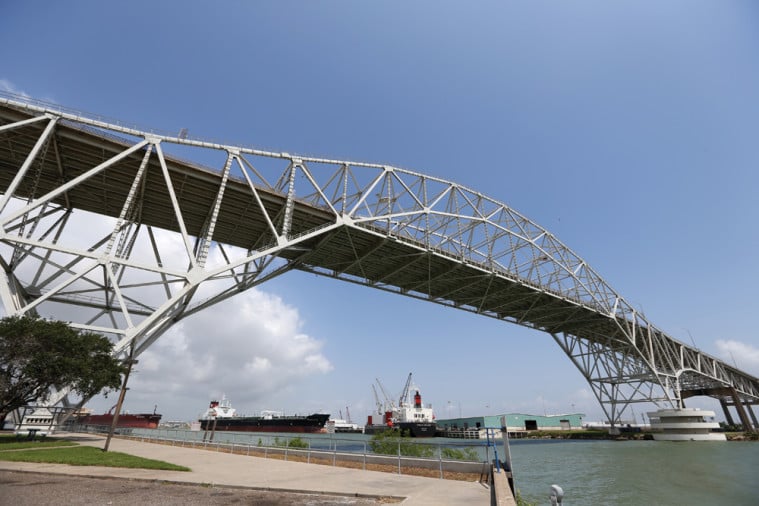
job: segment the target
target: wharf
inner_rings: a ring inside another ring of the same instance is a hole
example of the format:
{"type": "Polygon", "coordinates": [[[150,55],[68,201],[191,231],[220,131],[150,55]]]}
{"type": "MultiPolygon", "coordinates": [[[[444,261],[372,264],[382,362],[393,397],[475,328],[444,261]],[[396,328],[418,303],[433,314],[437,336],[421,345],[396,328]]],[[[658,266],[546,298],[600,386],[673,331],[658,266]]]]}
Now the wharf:
{"type": "MultiPolygon", "coordinates": [[[[436,436],[457,439],[487,439],[488,437],[487,431],[490,430],[490,438],[497,439],[502,439],[502,429],[484,428],[469,428],[465,429],[453,428],[448,429],[438,429],[436,436]]],[[[508,430],[508,437],[511,439],[521,439],[526,437],[528,433],[527,431],[517,430],[508,430]]]]}
{"type": "MultiPolygon", "coordinates": [[[[51,464],[0,461],[0,470],[23,471],[78,476],[105,477],[153,482],[183,483],[207,486],[241,488],[279,492],[325,494],[338,496],[394,499],[405,505],[437,505],[448,504],[487,505],[491,503],[491,489],[482,483],[413,476],[270,459],[213,451],[114,438],[110,445],[110,450],[185,466],[193,471],[188,472],[51,464]]],[[[64,434],[59,435],[87,445],[103,448],[105,437],[89,434],[64,434]]]]}

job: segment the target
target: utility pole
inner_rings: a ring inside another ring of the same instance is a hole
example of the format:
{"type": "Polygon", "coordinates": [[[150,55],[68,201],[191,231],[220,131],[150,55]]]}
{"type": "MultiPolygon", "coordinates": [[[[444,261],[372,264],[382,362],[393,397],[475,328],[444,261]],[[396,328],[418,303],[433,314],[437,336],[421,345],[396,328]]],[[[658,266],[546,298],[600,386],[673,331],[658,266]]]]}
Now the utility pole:
{"type": "Polygon", "coordinates": [[[103,451],[107,452],[114,432],[117,425],[120,413],[127,388],[127,382],[133,365],[137,363],[138,361],[134,359],[135,341],[132,340],[130,348],[130,352],[128,358],[126,359],[127,369],[125,373],[118,401],[116,407],[116,409],[103,451]]]}

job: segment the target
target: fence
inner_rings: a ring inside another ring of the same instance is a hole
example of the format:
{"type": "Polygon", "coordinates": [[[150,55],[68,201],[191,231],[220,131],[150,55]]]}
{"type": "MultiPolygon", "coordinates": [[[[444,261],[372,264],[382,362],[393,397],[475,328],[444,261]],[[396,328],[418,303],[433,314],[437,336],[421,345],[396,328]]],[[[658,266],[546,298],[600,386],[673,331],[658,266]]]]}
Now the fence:
{"type": "MultiPolygon", "coordinates": [[[[486,481],[492,457],[490,448],[482,442],[444,440],[439,438],[423,439],[390,437],[374,438],[360,434],[343,435],[339,434],[299,435],[216,431],[211,439],[210,433],[178,429],[143,429],[117,428],[116,432],[120,437],[175,446],[206,449],[266,458],[272,458],[318,464],[367,469],[376,469],[414,475],[437,476],[442,479],[454,473],[465,474],[486,481]]],[[[80,432],[107,433],[110,427],[93,425],[75,426],[66,427],[69,431],[80,432]]]]}

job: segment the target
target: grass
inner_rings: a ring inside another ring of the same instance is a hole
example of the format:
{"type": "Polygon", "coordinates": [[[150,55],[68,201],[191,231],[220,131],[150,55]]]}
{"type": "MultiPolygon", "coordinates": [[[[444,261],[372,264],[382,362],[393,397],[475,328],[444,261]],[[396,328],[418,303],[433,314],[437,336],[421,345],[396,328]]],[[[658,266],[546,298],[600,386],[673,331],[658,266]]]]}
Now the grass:
{"type": "Polygon", "coordinates": [[[523,498],[522,497],[520,491],[517,489],[516,493],[515,498],[517,505],[518,506],[539,506],[535,503],[533,503],[528,501],[523,498]]]}
{"type": "Polygon", "coordinates": [[[13,450],[58,447],[75,446],[76,443],[66,440],[46,437],[44,438],[36,438],[33,440],[28,440],[24,438],[19,438],[13,435],[0,436],[0,451],[13,450]]]}
{"type": "Polygon", "coordinates": [[[78,466],[97,466],[179,471],[190,471],[189,468],[161,461],[143,458],[119,452],[104,452],[99,448],[78,445],[69,441],[48,439],[32,441],[17,441],[8,441],[8,437],[0,437],[0,460],[6,461],[63,464],[78,466]]]}

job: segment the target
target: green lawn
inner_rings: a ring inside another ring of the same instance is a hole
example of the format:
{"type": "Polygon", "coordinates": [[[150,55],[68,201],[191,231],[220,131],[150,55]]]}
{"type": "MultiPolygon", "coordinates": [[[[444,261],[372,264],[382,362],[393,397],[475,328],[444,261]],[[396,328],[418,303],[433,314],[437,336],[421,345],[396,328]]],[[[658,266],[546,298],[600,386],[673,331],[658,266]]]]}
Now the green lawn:
{"type": "Polygon", "coordinates": [[[0,460],[7,461],[46,463],[55,463],[79,466],[99,466],[184,471],[191,471],[187,467],[171,464],[166,462],[138,457],[118,452],[104,452],[99,448],[84,446],[79,446],[69,441],[47,439],[35,441],[8,442],[6,438],[0,438],[0,460]],[[55,446],[68,446],[63,448],[55,446]]]}
{"type": "Polygon", "coordinates": [[[48,437],[42,438],[36,438],[33,440],[27,440],[26,437],[19,438],[14,435],[2,435],[0,438],[0,451],[24,449],[28,449],[52,447],[76,446],[76,443],[66,440],[48,437]]]}

